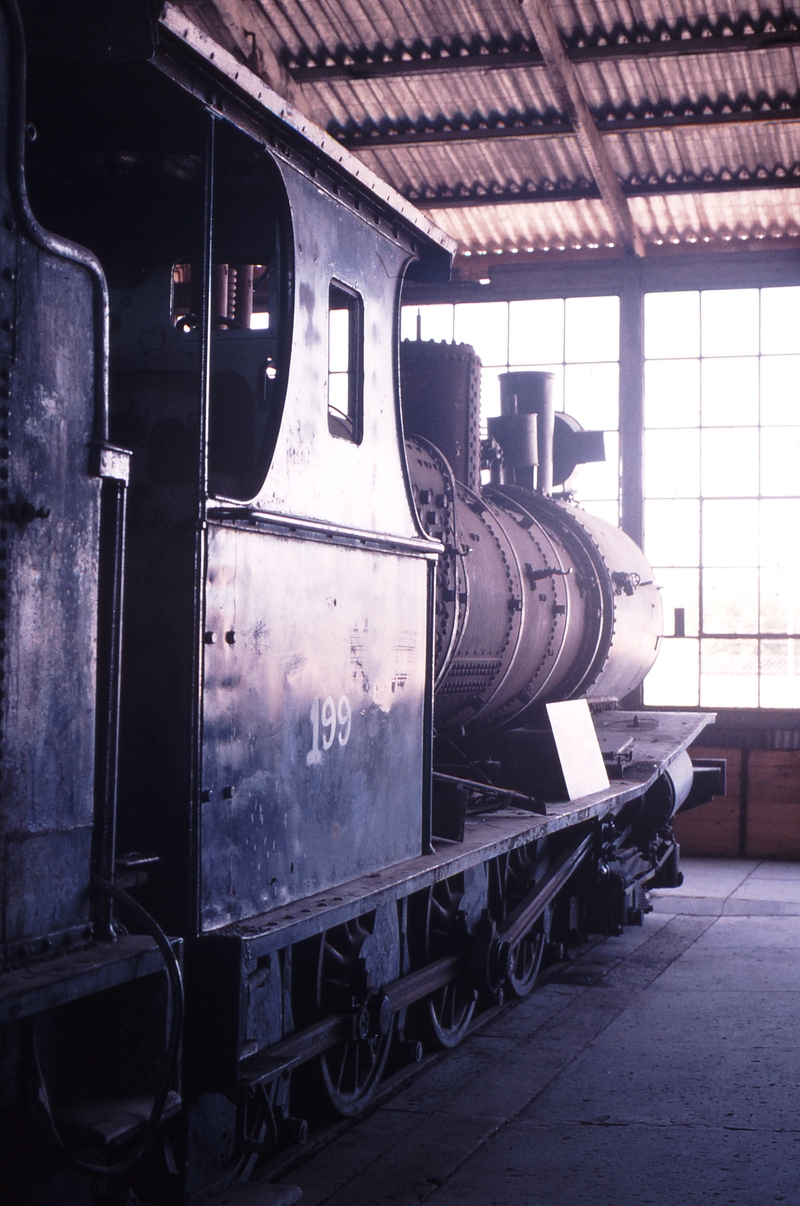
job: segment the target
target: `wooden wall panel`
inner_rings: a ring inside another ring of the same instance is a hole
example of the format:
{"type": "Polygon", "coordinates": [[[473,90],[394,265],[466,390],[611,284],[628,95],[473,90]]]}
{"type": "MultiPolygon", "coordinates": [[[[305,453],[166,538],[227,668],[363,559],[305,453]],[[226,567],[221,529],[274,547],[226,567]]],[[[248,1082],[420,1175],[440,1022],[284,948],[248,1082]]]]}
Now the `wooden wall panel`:
{"type": "Polygon", "coordinates": [[[750,857],[795,860],[800,858],[800,751],[779,751],[751,750],[749,756],[746,854],[750,857]]]}
{"type": "Polygon", "coordinates": [[[681,847],[682,854],[700,856],[723,857],[738,857],[740,848],[741,777],[742,755],[739,749],[721,749],[694,747],[689,751],[693,758],[725,758],[727,763],[726,795],[716,796],[708,803],[700,806],[685,814],[678,813],[673,823],[673,829],[681,847]]]}

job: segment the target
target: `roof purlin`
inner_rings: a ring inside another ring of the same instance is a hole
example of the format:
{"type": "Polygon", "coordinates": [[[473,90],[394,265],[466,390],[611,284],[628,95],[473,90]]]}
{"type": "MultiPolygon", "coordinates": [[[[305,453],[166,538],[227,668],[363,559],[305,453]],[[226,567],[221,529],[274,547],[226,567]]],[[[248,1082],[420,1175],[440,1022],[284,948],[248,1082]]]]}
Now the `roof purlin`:
{"type": "MultiPolygon", "coordinates": [[[[425,143],[480,142],[538,137],[575,137],[575,129],[566,116],[554,121],[544,114],[539,122],[514,122],[514,113],[493,117],[492,124],[476,125],[465,128],[447,128],[445,117],[442,128],[420,130],[415,128],[400,129],[395,133],[379,130],[340,133],[329,127],[329,132],[344,146],[351,150],[393,146],[412,146],[425,143]]],[[[787,104],[781,100],[763,101],[761,109],[748,97],[744,103],[740,97],[737,104],[748,103],[753,106],[721,111],[721,104],[703,112],[664,113],[656,116],[637,116],[603,117],[593,113],[594,124],[599,133],[604,134],[766,122],[800,121],[800,96],[787,104]]]]}
{"type": "MultiPolygon", "coordinates": [[[[789,167],[780,165],[770,170],[760,167],[753,172],[743,168],[732,171],[725,169],[715,174],[699,175],[685,172],[678,176],[671,172],[660,178],[631,179],[621,182],[621,189],[626,198],[662,195],[743,191],[800,187],[800,161],[789,167]]],[[[558,184],[548,182],[544,185],[516,189],[487,187],[485,191],[439,188],[429,194],[410,192],[404,194],[415,206],[425,209],[477,207],[494,205],[536,203],[600,198],[600,190],[590,182],[562,182],[558,184]]]]}

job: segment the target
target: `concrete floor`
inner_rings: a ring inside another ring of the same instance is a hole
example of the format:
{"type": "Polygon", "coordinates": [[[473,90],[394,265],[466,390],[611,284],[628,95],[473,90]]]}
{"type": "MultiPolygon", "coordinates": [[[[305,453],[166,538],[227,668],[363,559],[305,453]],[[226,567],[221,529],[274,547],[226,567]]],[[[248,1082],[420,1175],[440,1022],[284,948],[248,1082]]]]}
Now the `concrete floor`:
{"type": "Polygon", "coordinates": [[[513,1206],[617,1206],[800,1203],[800,864],[686,859],[682,889],[653,893],[654,911],[641,927],[593,945],[574,963],[557,967],[530,998],[507,1010],[283,1180],[302,1189],[302,1206],[513,1206]]]}

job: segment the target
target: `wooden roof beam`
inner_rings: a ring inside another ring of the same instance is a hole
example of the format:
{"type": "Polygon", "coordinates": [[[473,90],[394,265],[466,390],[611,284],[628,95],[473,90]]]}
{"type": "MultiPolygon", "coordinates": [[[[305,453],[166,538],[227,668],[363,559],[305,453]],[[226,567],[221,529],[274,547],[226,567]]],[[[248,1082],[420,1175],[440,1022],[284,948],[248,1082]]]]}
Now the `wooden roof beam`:
{"type": "Polygon", "coordinates": [[[597,185],[618,238],[627,252],[644,257],[645,245],[640,232],[634,222],[629,206],[594,121],[574,68],[567,58],[561,38],[547,0],[527,0],[526,9],[547,68],[549,77],[563,110],[569,118],[590,171],[597,185]]]}
{"type": "Polygon", "coordinates": [[[293,104],[298,105],[300,91],[291,75],[273,49],[274,34],[264,12],[259,5],[246,0],[175,0],[174,7],[209,36],[242,61],[254,73],[283,98],[293,104]]]}

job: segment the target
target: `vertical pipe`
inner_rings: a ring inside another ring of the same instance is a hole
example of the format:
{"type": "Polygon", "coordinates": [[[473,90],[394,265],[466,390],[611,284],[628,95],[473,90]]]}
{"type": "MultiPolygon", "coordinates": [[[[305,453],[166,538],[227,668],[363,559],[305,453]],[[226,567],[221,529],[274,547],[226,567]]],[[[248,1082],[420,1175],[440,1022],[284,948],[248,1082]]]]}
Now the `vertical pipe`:
{"type": "Polygon", "coordinates": [[[192,740],[190,775],[190,798],[191,822],[189,826],[190,908],[190,923],[198,933],[201,922],[201,826],[203,686],[206,561],[208,470],[208,431],[210,402],[213,259],[214,192],[216,116],[209,112],[205,152],[202,284],[203,291],[200,340],[200,392],[199,405],[196,515],[194,548],[192,706],[190,725],[192,740]]]}
{"type": "MultiPolygon", "coordinates": [[[[114,882],[117,801],[122,620],[125,545],[126,481],[104,477],[101,488],[98,606],[96,748],[95,814],[96,818],[94,861],[96,874],[103,879],[114,882]]],[[[99,938],[109,941],[114,939],[112,896],[100,892],[95,913],[99,938]]]]}
{"type": "Polygon", "coordinates": [[[426,673],[423,721],[423,758],[421,854],[433,854],[432,835],[433,752],[433,703],[435,668],[435,614],[436,592],[436,562],[430,561],[427,566],[427,606],[426,673]]]}
{"type": "MultiPolygon", "coordinates": [[[[620,299],[619,421],[620,459],[620,528],[642,548],[644,539],[643,502],[644,360],[644,329],[642,260],[628,255],[622,263],[623,278],[620,299]]],[[[643,688],[641,684],[621,704],[630,709],[641,708],[643,701],[643,688]]]]}
{"type": "Polygon", "coordinates": [[[641,260],[629,256],[623,263],[623,282],[620,299],[619,421],[621,480],[621,527],[641,548],[644,536],[643,509],[644,336],[643,295],[641,260]]]}

